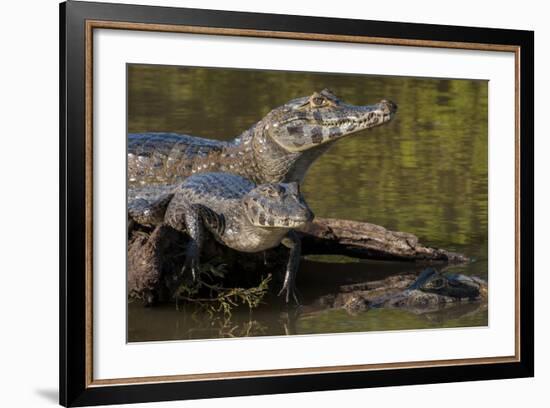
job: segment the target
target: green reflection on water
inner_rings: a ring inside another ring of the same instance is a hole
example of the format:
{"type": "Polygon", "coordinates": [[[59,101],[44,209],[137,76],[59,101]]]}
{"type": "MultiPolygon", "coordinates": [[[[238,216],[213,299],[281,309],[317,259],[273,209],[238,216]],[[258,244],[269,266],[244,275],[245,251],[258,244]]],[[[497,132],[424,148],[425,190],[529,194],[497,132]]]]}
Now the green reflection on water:
{"type": "MultiPolygon", "coordinates": [[[[307,200],[317,216],[361,220],[416,234],[424,244],[465,253],[476,258],[475,264],[459,268],[461,273],[473,273],[487,279],[487,208],[488,158],[487,104],[488,82],[481,81],[286,72],[130,65],[128,69],[128,132],[168,131],[226,140],[236,137],[274,108],[296,97],[308,95],[317,89],[330,88],[344,101],[354,104],[371,104],[385,98],[395,101],[399,107],[396,119],[390,124],[352,136],[339,142],[313,165],[307,175],[303,188],[307,200]]],[[[433,327],[417,316],[399,311],[368,312],[368,321],[347,317],[338,312],[326,312],[321,331],[334,332],[340,327],[354,327],[349,330],[387,330],[401,320],[399,328],[433,327]]],[[[439,326],[486,325],[488,315],[478,312],[478,320],[443,319],[439,326]]],[[[374,269],[365,267],[363,280],[369,279],[374,269]]],[[[376,266],[376,272],[384,272],[388,267],[382,264],[376,266]]],[[[269,329],[266,334],[276,334],[274,329],[269,329]]],[[[131,308],[131,313],[139,313],[136,308],[131,308]]]]}
{"type": "Polygon", "coordinates": [[[488,313],[484,305],[476,304],[463,304],[441,311],[418,314],[407,310],[389,309],[375,309],[352,316],[343,310],[328,310],[322,313],[300,319],[297,329],[297,334],[312,334],[370,331],[381,331],[435,328],[469,327],[486,325],[488,313]]]}

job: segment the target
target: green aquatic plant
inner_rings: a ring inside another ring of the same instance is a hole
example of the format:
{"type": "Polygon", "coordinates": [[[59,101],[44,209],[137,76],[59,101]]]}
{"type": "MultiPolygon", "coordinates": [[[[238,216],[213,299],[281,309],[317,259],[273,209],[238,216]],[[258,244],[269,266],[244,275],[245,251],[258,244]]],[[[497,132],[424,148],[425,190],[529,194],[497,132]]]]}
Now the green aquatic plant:
{"type": "Polygon", "coordinates": [[[209,314],[210,317],[221,313],[226,319],[230,318],[232,309],[239,306],[246,306],[251,310],[257,308],[261,303],[268,291],[271,278],[271,273],[262,279],[258,285],[246,288],[240,287],[225,287],[223,281],[227,272],[224,264],[217,264],[212,261],[201,266],[194,282],[183,282],[176,290],[174,296],[178,308],[181,301],[193,304],[209,314]]]}

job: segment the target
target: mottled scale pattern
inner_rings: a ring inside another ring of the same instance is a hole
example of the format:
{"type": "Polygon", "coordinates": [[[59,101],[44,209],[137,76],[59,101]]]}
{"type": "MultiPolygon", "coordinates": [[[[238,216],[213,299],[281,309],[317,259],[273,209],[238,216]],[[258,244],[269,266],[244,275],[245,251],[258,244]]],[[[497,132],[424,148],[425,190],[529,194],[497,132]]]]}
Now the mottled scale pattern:
{"type": "Polygon", "coordinates": [[[193,173],[194,164],[209,156],[217,158],[224,148],[231,147],[231,143],[172,133],[144,133],[142,134],[128,134],[128,182],[130,186],[150,184],[172,184],[182,180],[193,173]]]}
{"type": "Polygon", "coordinates": [[[206,173],[187,179],[180,187],[180,191],[186,191],[190,200],[199,200],[204,204],[208,204],[210,201],[215,202],[222,202],[225,200],[239,200],[246,194],[255,188],[255,184],[245,178],[226,173],[206,173]]]}
{"type": "Polygon", "coordinates": [[[135,200],[139,200],[140,199],[152,202],[156,200],[160,197],[167,194],[172,193],[178,185],[176,184],[150,184],[152,185],[135,186],[128,189],[127,201],[130,203],[135,200]]]}
{"type": "Polygon", "coordinates": [[[256,186],[252,182],[239,176],[233,175],[226,173],[205,173],[189,177],[176,189],[174,198],[169,205],[166,216],[166,221],[171,225],[177,229],[183,229],[185,225],[184,215],[190,211],[192,205],[201,205],[206,207],[213,212],[222,215],[228,220],[229,224],[237,225],[244,216],[244,213],[241,201],[243,196],[252,190],[256,186]]]}

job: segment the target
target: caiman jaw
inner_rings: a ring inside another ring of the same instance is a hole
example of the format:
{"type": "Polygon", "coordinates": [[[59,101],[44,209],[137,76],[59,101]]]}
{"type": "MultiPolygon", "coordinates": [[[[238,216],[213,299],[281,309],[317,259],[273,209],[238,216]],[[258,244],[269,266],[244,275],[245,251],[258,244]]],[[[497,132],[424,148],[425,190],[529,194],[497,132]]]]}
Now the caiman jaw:
{"type": "Polygon", "coordinates": [[[337,133],[336,128],[344,135],[353,133],[380,125],[390,121],[397,110],[397,106],[392,102],[384,100],[371,109],[353,108],[358,111],[347,116],[330,119],[322,122],[323,128],[328,128],[328,131],[324,130],[330,138],[332,130],[334,138],[334,133],[337,133]]]}
{"type": "Polygon", "coordinates": [[[277,144],[288,152],[301,152],[320,145],[340,139],[344,136],[387,123],[392,119],[397,110],[397,105],[391,101],[383,100],[374,105],[366,106],[356,106],[341,103],[336,97],[327,91],[323,91],[303,100],[299,100],[300,103],[278,115],[273,114],[271,126],[266,126],[266,130],[277,144]],[[326,101],[319,106],[312,106],[312,100],[318,100],[322,98],[326,101]]]}

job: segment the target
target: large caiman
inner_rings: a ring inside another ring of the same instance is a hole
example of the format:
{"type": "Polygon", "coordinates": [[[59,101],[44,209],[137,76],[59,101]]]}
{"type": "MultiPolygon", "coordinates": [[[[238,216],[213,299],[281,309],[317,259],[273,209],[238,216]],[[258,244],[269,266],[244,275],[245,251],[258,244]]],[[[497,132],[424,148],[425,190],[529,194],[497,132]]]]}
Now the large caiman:
{"type": "Polygon", "coordinates": [[[141,133],[128,135],[128,184],[130,188],[154,184],[174,185],[192,174],[207,172],[225,172],[239,175],[257,184],[274,183],[302,182],[308,169],[316,159],[337,141],[348,135],[390,122],[397,111],[397,105],[389,100],[383,100],[374,105],[356,106],[344,103],[329,90],[325,89],[308,97],[297,98],[271,111],[262,119],[232,141],[226,142],[172,133],[141,133]]]}

